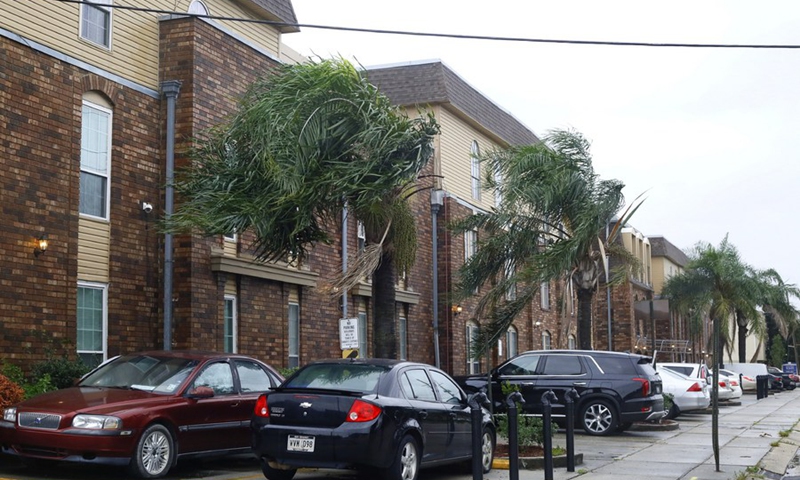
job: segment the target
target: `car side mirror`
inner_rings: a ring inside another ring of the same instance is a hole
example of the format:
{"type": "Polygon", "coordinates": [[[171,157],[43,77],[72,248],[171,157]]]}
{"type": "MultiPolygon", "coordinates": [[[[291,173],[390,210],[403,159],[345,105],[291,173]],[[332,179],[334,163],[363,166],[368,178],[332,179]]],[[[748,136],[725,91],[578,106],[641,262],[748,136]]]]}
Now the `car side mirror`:
{"type": "Polygon", "coordinates": [[[214,390],[207,386],[200,386],[191,390],[187,393],[187,397],[196,399],[209,398],[214,397],[214,390]]]}

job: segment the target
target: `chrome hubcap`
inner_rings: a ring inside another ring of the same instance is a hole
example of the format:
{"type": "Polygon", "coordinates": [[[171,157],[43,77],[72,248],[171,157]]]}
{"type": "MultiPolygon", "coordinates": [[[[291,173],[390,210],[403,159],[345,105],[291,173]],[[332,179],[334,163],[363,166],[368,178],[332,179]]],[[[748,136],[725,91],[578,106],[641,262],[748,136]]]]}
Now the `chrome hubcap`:
{"type": "Polygon", "coordinates": [[[152,432],[144,441],[141,453],[142,465],[147,472],[152,475],[156,475],[161,473],[167,468],[170,458],[170,452],[168,438],[161,432],[152,432]]]}
{"type": "Polygon", "coordinates": [[[587,409],[584,418],[584,422],[587,428],[593,432],[602,433],[608,430],[611,426],[613,415],[609,408],[602,404],[594,404],[587,409]]]}
{"type": "Polygon", "coordinates": [[[482,449],[482,463],[484,471],[489,469],[492,463],[493,459],[493,443],[491,433],[485,432],[483,436],[482,449]]]}
{"type": "Polygon", "coordinates": [[[413,443],[410,442],[405,444],[401,453],[400,461],[401,465],[401,478],[404,480],[412,480],[416,478],[418,463],[417,451],[413,443]]]}

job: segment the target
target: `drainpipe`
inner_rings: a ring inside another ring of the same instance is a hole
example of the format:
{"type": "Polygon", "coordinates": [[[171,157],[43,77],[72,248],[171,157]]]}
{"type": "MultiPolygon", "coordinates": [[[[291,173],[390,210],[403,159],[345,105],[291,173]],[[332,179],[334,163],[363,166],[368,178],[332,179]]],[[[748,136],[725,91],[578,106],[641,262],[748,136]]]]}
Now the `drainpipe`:
{"type": "MultiPolygon", "coordinates": [[[[167,101],[166,140],[166,180],[165,203],[165,214],[167,221],[174,212],[174,164],[175,142],[175,119],[176,101],[180,90],[181,82],[173,80],[161,82],[161,90],[167,101]]],[[[164,295],[163,299],[164,317],[164,335],[163,346],[164,350],[171,350],[172,343],[173,285],[173,238],[171,233],[166,233],[164,241],[164,295]]]]}
{"type": "Polygon", "coordinates": [[[431,191],[432,232],[432,269],[433,273],[432,280],[433,325],[434,341],[435,366],[440,369],[439,331],[439,303],[438,280],[438,212],[443,204],[444,194],[443,190],[437,189],[431,191]]]}

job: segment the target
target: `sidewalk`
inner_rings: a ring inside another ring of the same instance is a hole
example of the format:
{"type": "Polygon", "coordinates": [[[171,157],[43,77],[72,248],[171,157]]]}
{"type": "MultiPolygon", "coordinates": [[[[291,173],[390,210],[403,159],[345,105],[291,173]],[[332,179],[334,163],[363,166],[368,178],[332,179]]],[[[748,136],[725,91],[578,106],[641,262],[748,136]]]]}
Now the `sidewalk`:
{"type": "MultiPolygon", "coordinates": [[[[583,453],[583,464],[577,465],[573,473],[566,472],[565,468],[554,469],[554,480],[564,480],[576,478],[583,480],[676,480],[741,480],[753,478],[800,480],[800,469],[794,470],[800,438],[800,430],[793,430],[794,425],[800,420],[800,388],[790,391],[780,392],[757,401],[755,395],[745,394],[740,406],[721,406],[719,417],[720,472],[716,472],[711,433],[712,416],[708,414],[686,414],[679,417],[680,428],[672,431],[658,432],[626,432],[619,436],[599,437],[577,434],[575,438],[576,453],[583,453]]],[[[543,478],[543,470],[520,470],[520,480],[543,478]]],[[[500,480],[509,478],[509,471],[494,470],[483,478],[487,480],[500,480]]],[[[554,438],[554,445],[566,446],[564,434],[560,433],[554,438]]]]}

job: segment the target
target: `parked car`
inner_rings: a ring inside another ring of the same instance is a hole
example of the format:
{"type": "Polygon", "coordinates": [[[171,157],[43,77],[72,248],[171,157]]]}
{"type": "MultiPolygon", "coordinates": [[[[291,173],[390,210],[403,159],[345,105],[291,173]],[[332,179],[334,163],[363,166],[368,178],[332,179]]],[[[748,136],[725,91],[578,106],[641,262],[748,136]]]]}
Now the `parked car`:
{"type": "Polygon", "coordinates": [[[719,371],[719,377],[721,378],[725,377],[727,381],[727,385],[733,393],[728,400],[733,401],[739,400],[743,393],[739,380],[739,376],[732,372],[721,369],[719,371]]]}
{"type": "Polygon", "coordinates": [[[284,380],[273,368],[256,359],[237,354],[166,351],[153,351],[120,356],[94,370],[79,381],[76,386],[39,395],[6,409],[0,422],[0,452],[28,459],[127,466],[133,474],[145,478],[163,477],[178,460],[190,457],[250,452],[249,421],[259,395],[279,385],[284,380]]]}
{"type": "Polygon", "coordinates": [[[741,386],[744,391],[755,391],[757,386],[756,383],[757,377],[761,375],[768,376],[769,374],[766,364],[758,363],[727,363],[723,365],[724,369],[732,372],[737,375],[740,375],[740,380],[741,386]]]}
{"type": "Polygon", "coordinates": [[[667,368],[692,378],[700,380],[710,386],[711,384],[708,378],[710,374],[708,368],[705,363],[692,363],[670,362],[660,362],[656,365],[659,369],[662,367],[667,368]]]}
{"type": "MultiPolygon", "coordinates": [[[[471,465],[473,455],[471,411],[466,394],[449,375],[434,367],[420,363],[383,359],[336,359],[311,363],[298,370],[278,388],[259,397],[251,422],[253,451],[261,461],[262,471],[268,480],[290,480],[301,466],[357,470],[361,475],[390,480],[416,480],[420,468],[458,462],[471,465]]],[[[497,432],[489,411],[481,407],[481,463],[484,474],[491,470],[497,432]]]]}
{"type": "Polygon", "coordinates": [[[540,415],[543,411],[542,397],[545,392],[553,391],[558,399],[552,404],[553,418],[563,423],[566,412],[566,396],[568,391],[575,389],[579,395],[575,405],[576,418],[578,425],[591,435],[607,435],[625,430],[634,422],[658,420],[665,416],[661,380],[651,365],[652,358],[635,354],[601,351],[542,350],[525,352],[506,361],[486,374],[457,377],[458,381],[467,392],[487,391],[491,395],[494,412],[505,412],[506,404],[502,390],[504,383],[520,391],[525,401],[521,408],[524,413],[540,415]],[[487,377],[491,382],[491,388],[487,388],[487,377]]]}
{"type": "Polygon", "coordinates": [[[708,407],[710,403],[710,398],[708,390],[700,380],[692,378],[672,370],[665,368],[660,368],[658,371],[662,381],[663,394],[672,394],[673,406],[669,409],[667,417],[672,419],[676,418],[682,413],[704,409],[708,407]]]}
{"type": "Polygon", "coordinates": [[[775,367],[768,367],[768,372],[773,375],[777,376],[780,380],[782,389],[792,390],[795,388],[795,384],[790,375],[790,374],[784,372],[780,369],[775,367]]]}

